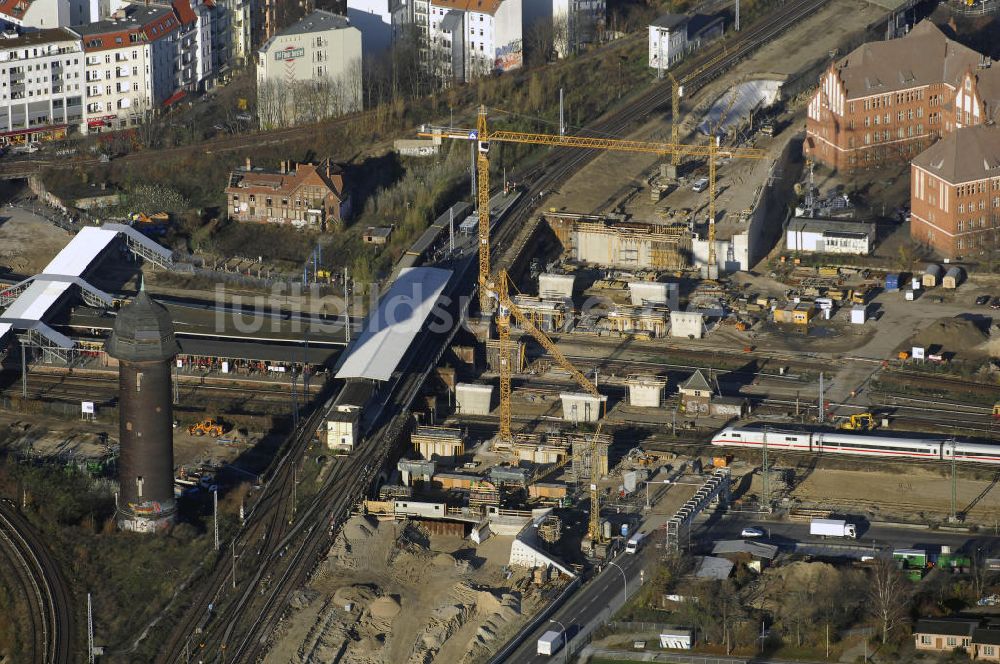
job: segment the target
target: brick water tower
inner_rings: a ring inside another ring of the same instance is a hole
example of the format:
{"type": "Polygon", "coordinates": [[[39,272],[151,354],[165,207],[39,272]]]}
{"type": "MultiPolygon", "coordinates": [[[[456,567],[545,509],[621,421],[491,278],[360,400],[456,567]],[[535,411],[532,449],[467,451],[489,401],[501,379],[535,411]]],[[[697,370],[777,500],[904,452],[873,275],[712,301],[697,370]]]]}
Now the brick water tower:
{"type": "Polygon", "coordinates": [[[173,484],[173,432],[171,363],[179,350],[170,316],[165,307],[151,299],[140,286],[140,292],[133,302],[119,312],[106,346],[107,354],[119,361],[119,408],[120,422],[119,493],[117,501],[117,520],[120,529],[141,532],[155,532],[173,523],[176,507],[173,484]]]}

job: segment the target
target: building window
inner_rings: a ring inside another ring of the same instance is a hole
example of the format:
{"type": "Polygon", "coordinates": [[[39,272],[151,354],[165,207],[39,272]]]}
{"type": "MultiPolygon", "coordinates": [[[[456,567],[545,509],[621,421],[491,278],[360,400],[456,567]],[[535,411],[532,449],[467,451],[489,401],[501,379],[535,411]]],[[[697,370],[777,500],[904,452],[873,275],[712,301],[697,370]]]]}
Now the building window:
{"type": "Polygon", "coordinates": [[[954,637],[947,637],[947,644],[949,647],[953,647],[957,645],[957,639],[954,637]]]}
{"type": "Polygon", "coordinates": [[[932,638],[928,635],[922,635],[921,634],[920,639],[921,644],[926,645],[930,645],[932,642],[932,638]]]}

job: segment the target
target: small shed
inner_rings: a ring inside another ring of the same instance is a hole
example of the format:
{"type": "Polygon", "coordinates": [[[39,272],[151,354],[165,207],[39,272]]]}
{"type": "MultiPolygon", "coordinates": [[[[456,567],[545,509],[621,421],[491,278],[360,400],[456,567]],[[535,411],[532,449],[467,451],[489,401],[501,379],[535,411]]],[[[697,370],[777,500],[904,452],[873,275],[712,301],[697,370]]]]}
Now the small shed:
{"type": "Polygon", "coordinates": [[[678,649],[691,650],[693,643],[693,631],[689,629],[672,629],[663,629],[660,634],[660,642],[661,648],[678,649]]]}
{"type": "Polygon", "coordinates": [[[956,289],[964,280],[964,272],[961,267],[955,266],[949,268],[942,281],[942,286],[946,289],[956,289]]]}
{"type": "Polygon", "coordinates": [[[363,237],[364,242],[378,246],[383,246],[388,243],[393,230],[393,226],[368,226],[363,237]]]}
{"type": "Polygon", "coordinates": [[[925,268],[922,277],[922,283],[925,288],[934,287],[938,285],[942,277],[943,271],[940,265],[936,264],[928,264],[925,268]]]}
{"type": "Polygon", "coordinates": [[[867,307],[863,305],[857,305],[851,308],[851,324],[864,324],[866,321],[867,307]]]}

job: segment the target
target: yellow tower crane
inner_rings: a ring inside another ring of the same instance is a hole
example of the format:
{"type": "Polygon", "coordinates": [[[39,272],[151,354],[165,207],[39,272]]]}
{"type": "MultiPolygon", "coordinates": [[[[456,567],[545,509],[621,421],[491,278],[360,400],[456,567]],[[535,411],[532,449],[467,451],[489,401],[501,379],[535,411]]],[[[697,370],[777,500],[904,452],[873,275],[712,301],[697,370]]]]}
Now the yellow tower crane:
{"type": "Polygon", "coordinates": [[[490,144],[494,142],[527,144],[665,155],[678,154],[708,157],[710,186],[709,215],[709,235],[714,239],[715,207],[715,173],[717,156],[722,155],[733,158],[762,159],[767,155],[764,151],[751,148],[720,148],[714,140],[707,146],[582,136],[518,132],[503,130],[490,131],[487,122],[486,106],[480,106],[476,130],[459,130],[451,128],[422,127],[419,136],[477,141],[477,187],[479,255],[479,298],[481,311],[489,312],[491,293],[497,291],[491,275],[490,238],[490,186],[488,153],[490,144]]]}
{"type": "Polygon", "coordinates": [[[513,439],[512,429],[511,380],[512,374],[510,340],[510,325],[512,316],[517,320],[519,325],[533,337],[559,365],[569,372],[572,378],[588,393],[597,397],[601,396],[596,386],[565,357],[546,334],[537,328],[530,319],[513,301],[510,295],[511,284],[509,276],[505,270],[500,270],[496,276],[494,294],[497,299],[497,310],[496,321],[500,343],[500,423],[498,437],[501,442],[510,443],[513,439]]]}

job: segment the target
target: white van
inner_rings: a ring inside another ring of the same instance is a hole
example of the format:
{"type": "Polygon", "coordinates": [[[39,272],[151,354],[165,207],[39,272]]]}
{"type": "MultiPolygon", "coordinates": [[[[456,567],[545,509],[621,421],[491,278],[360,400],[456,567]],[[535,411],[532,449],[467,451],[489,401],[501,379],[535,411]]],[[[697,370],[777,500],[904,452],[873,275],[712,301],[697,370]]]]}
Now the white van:
{"type": "Polygon", "coordinates": [[[703,177],[695,181],[692,186],[692,190],[699,193],[704,191],[708,188],[709,182],[708,178],[703,177]]]}
{"type": "Polygon", "coordinates": [[[642,544],[643,539],[645,538],[645,534],[641,533],[638,533],[628,540],[625,549],[625,553],[634,554],[638,551],[642,544]]]}

